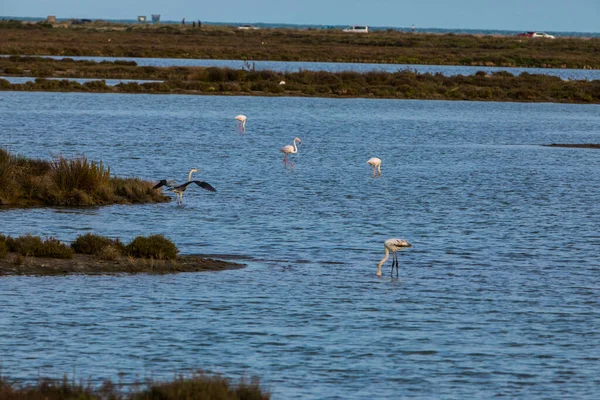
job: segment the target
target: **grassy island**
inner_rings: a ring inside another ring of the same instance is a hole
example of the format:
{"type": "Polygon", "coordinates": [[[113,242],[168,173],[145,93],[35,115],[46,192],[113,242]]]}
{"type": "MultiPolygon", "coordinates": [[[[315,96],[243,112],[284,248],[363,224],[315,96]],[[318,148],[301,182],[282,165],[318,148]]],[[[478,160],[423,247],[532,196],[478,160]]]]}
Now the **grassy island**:
{"type": "Polygon", "coordinates": [[[15,21],[0,22],[0,54],[23,55],[90,56],[180,58],[344,62],[493,66],[518,67],[590,68],[600,69],[600,38],[558,38],[554,40],[513,36],[410,33],[392,29],[361,34],[349,34],[337,29],[275,29],[239,30],[230,26],[211,26],[193,27],[189,25],[118,24],[98,21],[90,24],[74,25],[64,22],[52,24],[46,22],[34,23],[15,21]]]}
{"type": "Polygon", "coordinates": [[[76,382],[67,378],[59,379],[41,378],[34,384],[25,385],[12,382],[7,378],[0,376],[0,399],[7,400],[99,400],[105,399],[118,400],[176,400],[181,399],[244,400],[267,400],[271,398],[269,392],[261,388],[258,379],[253,378],[250,382],[242,381],[235,383],[221,376],[212,376],[197,372],[188,377],[180,376],[168,381],[154,381],[136,383],[133,387],[126,388],[109,380],[105,380],[100,386],[95,387],[89,382],[76,382]]]}
{"type": "Polygon", "coordinates": [[[481,71],[471,76],[445,76],[441,74],[420,74],[410,70],[402,70],[395,72],[336,72],[316,71],[280,72],[248,68],[240,69],[209,67],[139,67],[132,61],[98,62],[67,59],[56,60],[37,57],[12,57],[0,59],[0,74],[19,76],[35,76],[37,80],[19,84],[12,84],[0,78],[0,90],[17,91],[50,91],[116,93],[251,95],[270,96],[302,96],[347,98],[354,97],[408,99],[543,102],[588,103],[600,103],[600,80],[593,81],[579,80],[566,81],[553,76],[524,73],[518,76],[502,71],[489,74],[481,71]],[[129,82],[110,87],[102,80],[80,83],[66,78],[133,79],[162,81],[141,83],[129,82]]]}
{"type": "Polygon", "coordinates": [[[244,268],[243,264],[204,258],[194,255],[179,255],[179,251],[173,242],[162,235],[138,236],[126,245],[119,240],[88,233],[80,236],[72,243],[68,245],[53,237],[44,238],[27,234],[15,238],[0,234],[0,275],[61,275],[73,273],[88,274],[127,273],[148,273],[159,274],[185,272],[214,271],[244,268]]]}
{"type": "Polygon", "coordinates": [[[110,168],[104,166],[102,162],[89,161],[84,157],[73,159],[66,159],[61,156],[53,160],[30,159],[12,154],[5,149],[0,148],[0,206],[17,207],[52,206],[95,206],[117,204],[167,202],[171,199],[158,191],[152,189],[154,183],[136,178],[122,178],[110,175],[110,168]]]}

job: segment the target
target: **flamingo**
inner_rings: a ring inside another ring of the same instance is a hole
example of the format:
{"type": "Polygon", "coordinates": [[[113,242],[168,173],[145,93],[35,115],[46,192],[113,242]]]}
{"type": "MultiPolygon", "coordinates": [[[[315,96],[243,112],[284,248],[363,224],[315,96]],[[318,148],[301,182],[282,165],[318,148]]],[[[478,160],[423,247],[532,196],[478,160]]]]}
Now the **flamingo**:
{"type": "Polygon", "coordinates": [[[199,169],[194,168],[189,171],[188,177],[188,181],[182,184],[178,185],[172,180],[169,181],[164,179],[158,182],[152,189],[157,189],[163,186],[172,186],[166,191],[171,191],[175,193],[177,200],[177,204],[181,206],[183,205],[182,201],[182,197],[184,193],[187,189],[188,185],[195,183],[204,189],[212,192],[216,192],[216,189],[206,182],[198,180],[191,180],[193,172],[199,172],[199,169]]]}
{"type": "Polygon", "coordinates": [[[379,262],[377,271],[376,276],[382,276],[381,269],[383,264],[388,260],[389,256],[389,252],[392,252],[393,257],[391,275],[393,276],[394,265],[396,266],[397,276],[399,275],[398,268],[399,263],[398,260],[397,251],[412,246],[409,242],[403,239],[391,238],[384,241],[385,257],[379,262]]]}
{"type": "Polygon", "coordinates": [[[292,162],[287,162],[287,157],[290,153],[292,154],[296,154],[298,150],[296,143],[297,141],[300,145],[302,143],[301,138],[300,140],[297,136],[293,141],[293,146],[291,145],[287,145],[281,148],[280,151],[284,153],[285,155],[283,159],[284,165],[288,165],[286,164],[289,163],[293,168],[294,164],[292,162]]]}
{"type": "Polygon", "coordinates": [[[367,164],[371,165],[373,168],[373,176],[375,177],[377,174],[378,171],[378,175],[381,175],[381,159],[375,157],[371,157],[367,162],[367,164]]]}
{"type": "Polygon", "coordinates": [[[234,118],[238,121],[236,125],[236,131],[239,129],[240,132],[245,132],[245,126],[247,118],[245,115],[238,115],[234,118]]]}

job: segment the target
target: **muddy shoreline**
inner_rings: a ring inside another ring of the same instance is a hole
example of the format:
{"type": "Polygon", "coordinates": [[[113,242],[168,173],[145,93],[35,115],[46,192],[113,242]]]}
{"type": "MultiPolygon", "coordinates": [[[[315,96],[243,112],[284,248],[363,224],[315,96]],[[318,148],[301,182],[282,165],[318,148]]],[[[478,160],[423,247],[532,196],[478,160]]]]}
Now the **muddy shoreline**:
{"type": "Polygon", "coordinates": [[[196,272],[219,271],[241,269],[247,265],[228,261],[205,258],[199,255],[183,255],[174,260],[165,260],[145,259],[122,256],[115,260],[103,260],[91,255],[81,254],[75,254],[72,259],[63,259],[40,257],[27,257],[19,256],[15,253],[9,253],[6,257],[0,260],[0,276],[22,275],[47,276],[78,274],[92,275],[109,274],[136,274],[140,273],[153,274],[167,274],[185,272],[196,272]]]}

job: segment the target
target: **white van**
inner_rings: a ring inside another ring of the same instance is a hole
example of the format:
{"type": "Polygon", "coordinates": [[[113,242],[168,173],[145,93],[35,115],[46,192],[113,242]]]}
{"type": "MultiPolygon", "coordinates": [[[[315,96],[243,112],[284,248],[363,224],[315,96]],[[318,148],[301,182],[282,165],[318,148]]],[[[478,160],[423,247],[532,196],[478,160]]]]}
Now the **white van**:
{"type": "Polygon", "coordinates": [[[363,33],[368,33],[368,26],[350,26],[342,30],[344,32],[363,33]]]}

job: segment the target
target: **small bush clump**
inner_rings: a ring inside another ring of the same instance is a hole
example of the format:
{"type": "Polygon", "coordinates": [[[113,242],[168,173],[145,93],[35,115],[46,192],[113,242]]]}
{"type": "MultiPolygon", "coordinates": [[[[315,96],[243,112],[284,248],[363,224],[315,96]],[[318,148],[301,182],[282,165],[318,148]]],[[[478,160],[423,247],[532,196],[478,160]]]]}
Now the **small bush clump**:
{"type": "Polygon", "coordinates": [[[78,236],[75,240],[71,245],[71,247],[76,253],[93,255],[98,254],[106,247],[115,244],[115,241],[107,237],[89,233],[82,235],[78,236]]]}
{"type": "Polygon", "coordinates": [[[174,243],[170,240],[162,235],[152,235],[147,237],[141,236],[136,237],[126,247],[127,253],[134,257],[161,259],[176,259],[178,250],[174,243]]]}
{"type": "Polygon", "coordinates": [[[38,236],[27,234],[16,238],[8,236],[3,242],[9,251],[17,253],[23,256],[47,257],[54,258],[73,258],[73,250],[68,246],[53,237],[49,237],[43,240],[38,236]]]}
{"type": "Polygon", "coordinates": [[[8,248],[5,242],[6,241],[0,240],[0,259],[1,259],[5,258],[8,253],[8,248]]]}
{"type": "Polygon", "coordinates": [[[123,249],[119,246],[114,244],[110,244],[101,249],[96,255],[101,259],[103,260],[112,261],[119,259],[123,254],[123,249]]]}

